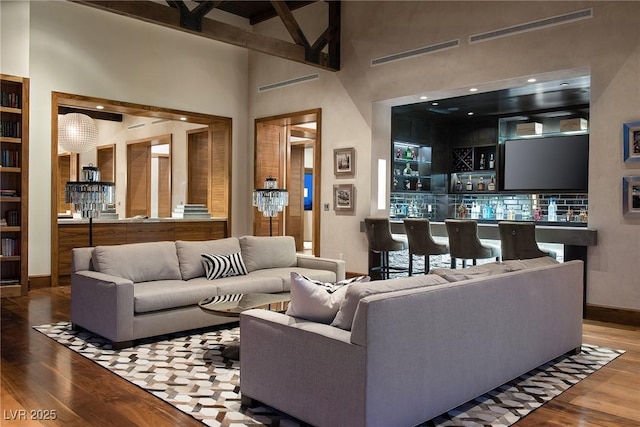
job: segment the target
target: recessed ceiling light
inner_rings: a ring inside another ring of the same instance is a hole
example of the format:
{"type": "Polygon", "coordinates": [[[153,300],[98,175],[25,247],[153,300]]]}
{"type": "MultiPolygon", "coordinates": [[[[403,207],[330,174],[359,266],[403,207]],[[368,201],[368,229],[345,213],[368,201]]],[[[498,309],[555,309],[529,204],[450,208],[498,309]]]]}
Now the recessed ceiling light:
{"type": "Polygon", "coordinates": [[[569,84],[570,83],[564,82],[559,85],[561,86],[568,86],[569,84]]]}
{"type": "Polygon", "coordinates": [[[180,117],[181,122],[182,121],[186,121],[188,119],[185,117],[180,117]]]}
{"type": "Polygon", "coordinates": [[[437,106],[438,104],[438,102],[432,102],[433,107],[434,106],[437,106]]]}
{"type": "Polygon", "coordinates": [[[475,113],[471,112],[466,113],[470,116],[471,116],[475,113]]]}
{"type": "Polygon", "coordinates": [[[478,89],[474,87],[475,88],[470,88],[469,90],[471,91],[469,92],[474,92],[478,91],[478,89]]]}
{"type": "Polygon", "coordinates": [[[527,82],[532,83],[537,81],[535,78],[531,78],[527,80],[527,82]]]}
{"type": "Polygon", "coordinates": [[[103,110],[105,107],[102,105],[98,105],[95,107],[99,110],[103,110]]]}
{"type": "Polygon", "coordinates": [[[426,96],[420,96],[421,101],[422,100],[425,100],[429,98],[426,96]]]}

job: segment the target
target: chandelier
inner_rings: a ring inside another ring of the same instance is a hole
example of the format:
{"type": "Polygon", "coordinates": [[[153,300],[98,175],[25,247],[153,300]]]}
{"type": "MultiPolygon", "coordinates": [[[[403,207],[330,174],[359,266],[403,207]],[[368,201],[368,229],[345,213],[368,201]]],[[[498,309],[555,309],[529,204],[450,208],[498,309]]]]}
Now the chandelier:
{"type": "Polygon", "coordinates": [[[253,206],[257,207],[258,211],[262,212],[264,217],[269,217],[270,223],[270,236],[272,236],[272,224],[273,218],[283,211],[284,207],[288,205],[288,193],[286,189],[277,189],[277,180],[272,177],[267,177],[264,182],[264,188],[253,190],[253,206]]]}

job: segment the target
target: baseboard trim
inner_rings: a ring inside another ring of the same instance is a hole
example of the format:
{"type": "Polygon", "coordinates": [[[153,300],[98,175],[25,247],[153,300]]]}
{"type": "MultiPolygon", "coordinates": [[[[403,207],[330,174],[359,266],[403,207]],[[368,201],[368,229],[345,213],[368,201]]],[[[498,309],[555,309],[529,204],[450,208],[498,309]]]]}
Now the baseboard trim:
{"type": "Polygon", "coordinates": [[[49,275],[45,275],[41,276],[30,276],[29,279],[29,289],[37,289],[51,287],[51,276],[49,275]]]}
{"type": "Polygon", "coordinates": [[[585,319],[619,324],[631,326],[640,326],[640,310],[621,309],[594,305],[588,305],[586,307],[585,319]]]}

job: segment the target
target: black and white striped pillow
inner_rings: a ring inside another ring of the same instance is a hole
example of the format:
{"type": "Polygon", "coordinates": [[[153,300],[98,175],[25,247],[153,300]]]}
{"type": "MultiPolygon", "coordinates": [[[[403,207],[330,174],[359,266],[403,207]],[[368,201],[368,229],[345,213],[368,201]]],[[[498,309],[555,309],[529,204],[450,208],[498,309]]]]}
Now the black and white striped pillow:
{"type": "Polygon", "coordinates": [[[205,271],[205,275],[208,280],[213,280],[218,278],[242,275],[247,275],[247,270],[240,253],[240,252],[228,255],[201,254],[205,271]]]}

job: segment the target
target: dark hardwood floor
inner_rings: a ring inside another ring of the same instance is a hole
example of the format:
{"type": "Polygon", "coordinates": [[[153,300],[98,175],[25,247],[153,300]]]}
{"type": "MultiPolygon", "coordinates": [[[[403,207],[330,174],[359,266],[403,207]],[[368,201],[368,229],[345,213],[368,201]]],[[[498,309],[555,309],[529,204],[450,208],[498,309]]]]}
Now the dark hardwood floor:
{"type": "MultiPolygon", "coordinates": [[[[1,300],[1,349],[0,425],[9,427],[28,426],[181,426],[202,425],[194,419],[182,413],[166,403],[32,329],[34,325],[70,320],[70,287],[60,287],[32,290],[27,297],[5,298],[1,300]]],[[[626,353],[517,423],[518,427],[549,426],[640,426],[640,328],[586,321],[584,327],[584,342],[613,348],[624,349],[626,353]]]]}

